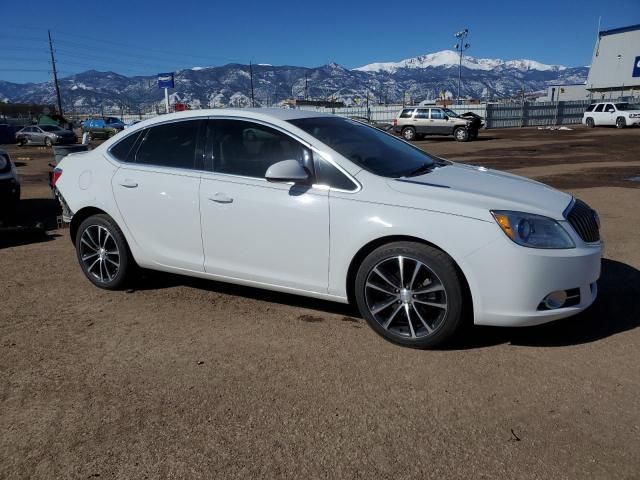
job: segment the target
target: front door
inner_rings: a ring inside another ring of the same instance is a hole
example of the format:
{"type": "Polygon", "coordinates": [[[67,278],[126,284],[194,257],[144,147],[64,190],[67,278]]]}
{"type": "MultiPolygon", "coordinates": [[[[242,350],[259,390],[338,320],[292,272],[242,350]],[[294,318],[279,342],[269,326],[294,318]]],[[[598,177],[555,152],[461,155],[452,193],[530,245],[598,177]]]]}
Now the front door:
{"type": "Polygon", "coordinates": [[[207,152],[205,167],[209,172],[203,174],[200,192],[202,233],[206,272],[257,284],[266,284],[295,289],[326,293],[328,285],[329,243],[329,210],[327,190],[310,186],[268,182],[264,177],[268,167],[278,161],[294,159],[306,166],[311,157],[309,150],[297,140],[278,130],[262,124],[241,120],[210,120],[206,142],[207,152]]]}
{"type": "Polygon", "coordinates": [[[445,135],[451,134],[452,130],[452,121],[449,120],[441,108],[431,108],[431,117],[433,128],[434,133],[445,135]]]}
{"type": "MultiPolygon", "coordinates": [[[[205,120],[183,120],[154,126],[142,132],[142,140],[117,171],[112,179],[112,187],[118,208],[128,229],[149,263],[157,265],[192,271],[203,271],[203,253],[200,227],[199,200],[200,173],[196,168],[196,149],[200,126],[204,126],[205,120]]],[[[118,144],[110,150],[116,150],[118,144]]]]}
{"type": "Polygon", "coordinates": [[[602,115],[603,119],[602,124],[605,125],[615,125],[617,116],[616,110],[613,104],[606,104],[604,108],[604,112],[602,115]]]}

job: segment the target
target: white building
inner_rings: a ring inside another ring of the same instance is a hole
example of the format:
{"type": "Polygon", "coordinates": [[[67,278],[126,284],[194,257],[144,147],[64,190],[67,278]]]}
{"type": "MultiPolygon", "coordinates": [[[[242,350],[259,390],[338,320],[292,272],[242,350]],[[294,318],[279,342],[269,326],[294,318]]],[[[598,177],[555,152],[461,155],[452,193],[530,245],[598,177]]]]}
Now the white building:
{"type": "Polygon", "coordinates": [[[619,28],[599,32],[594,51],[586,86],[594,100],[623,97],[624,96],[640,96],[640,24],[619,28]]]}

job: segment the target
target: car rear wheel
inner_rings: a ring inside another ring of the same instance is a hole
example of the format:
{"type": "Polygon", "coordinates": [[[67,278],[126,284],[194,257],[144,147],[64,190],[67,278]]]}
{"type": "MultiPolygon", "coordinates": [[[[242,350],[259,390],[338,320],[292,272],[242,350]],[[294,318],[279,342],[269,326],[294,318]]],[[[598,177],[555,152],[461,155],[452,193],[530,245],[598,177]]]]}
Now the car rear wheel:
{"type": "Polygon", "coordinates": [[[113,220],[107,214],[98,214],[85,219],[80,225],[76,233],[75,242],[77,257],[84,274],[92,283],[98,287],[111,290],[121,288],[126,281],[133,262],[123,233],[113,220]]]}
{"type": "Polygon", "coordinates": [[[462,127],[459,127],[454,130],[454,137],[457,141],[464,142],[468,141],[470,137],[469,132],[466,128],[462,127]]]}
{"type": "Polygon", "coordinates": [[[463,298],[460,279],[452,259],[443,252],[432,247],[418,243],[408,242],[394,242],[378,248],[365,258],[358,271],[355,282],[355,297],[360,312],[374,330],[389,341],[413,348],[427,348],[440,346],[456,332],[462,323],[462,306],[463,298]]]}
{"type": "Polygon", "coordinates": [[[416,132],[415,128],[411,127],[405,127],[402,131],[402,135],[405,140],[410,141],[414,140],[416,137],[416,132]]]}
{"type": "Polygon", "coordinates": [[[618,128],[622,128],[626,127],[626,119],[623,117],[618,117],[616,120],[616,127],[618,128]]]}
{"type": "Polygon", "coordinates": [[[588,128],[594,128],[595,124],[593,118],[590,117],[586,119],[586,124],[588,128]]]}

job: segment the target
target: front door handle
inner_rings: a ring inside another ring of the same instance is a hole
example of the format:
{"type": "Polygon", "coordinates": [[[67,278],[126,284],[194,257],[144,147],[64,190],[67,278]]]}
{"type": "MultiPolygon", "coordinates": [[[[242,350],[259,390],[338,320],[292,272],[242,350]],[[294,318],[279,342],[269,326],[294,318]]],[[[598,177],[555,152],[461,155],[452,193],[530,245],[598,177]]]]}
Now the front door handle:
{"type": "Polygon", "coordinates": [[[138,187],[138,183],[134,181],[129,179],[125,179],[124,181],[120,182],[120,185],[126,188],[134,188],[138,187]]]}
{"type": "Polygon", "coordinates": [[[227,195],[223,193],[217,193],[209,197],[209,201],[210,200],[214,202],[224,204],[228,204],[233,202],[233,198],[232,198],[227,195]]]}

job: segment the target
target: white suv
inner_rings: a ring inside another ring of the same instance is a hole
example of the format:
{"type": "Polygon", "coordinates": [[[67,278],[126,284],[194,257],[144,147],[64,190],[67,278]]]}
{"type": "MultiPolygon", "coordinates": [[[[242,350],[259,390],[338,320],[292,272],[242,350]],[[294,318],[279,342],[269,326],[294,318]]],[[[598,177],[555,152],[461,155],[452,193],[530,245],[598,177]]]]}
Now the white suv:
{"type": "Polygon", "coordinates": [[[591,128],[598,126],[615,126],[618,128],[623,128],[629,126],[636,126],[640,125],[640,105],[635,104],[631,104],[627,102],[614,103],[610,102],[603,102],[591,104],[584,113],[582,123],[591,128]]]}
{"type": "Polygon", "coordinates": [[[596,298],[601,256],[598,217],[590,207],[566,194],[525,178],[479,167],[456,164],[432,156],[393,135],[349,118],[290,109],[222,109],[181,112],[141,122],[88,152],[67,155],[53,173],[82,271],[95,286],[108,289],[121,288],[135,265],[143,267],[347,303],[352,300],[373,329],[391,341],[413,347],[429,347],[442,343],[469,317],[479,324],[513,326],[534,325],[573,315],[587,308],[596,298]]]}

